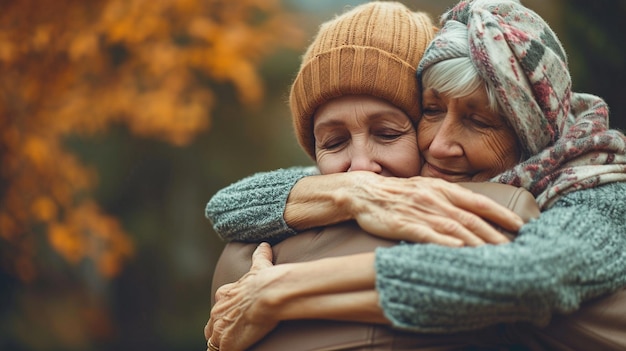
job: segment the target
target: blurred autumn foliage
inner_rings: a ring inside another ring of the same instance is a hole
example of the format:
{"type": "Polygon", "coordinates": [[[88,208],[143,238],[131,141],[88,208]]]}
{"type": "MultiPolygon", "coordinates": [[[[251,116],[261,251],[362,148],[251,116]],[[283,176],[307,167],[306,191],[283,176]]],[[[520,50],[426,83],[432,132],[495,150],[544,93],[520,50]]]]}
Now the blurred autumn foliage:
{"type": "Polygon", "coordinates": [[[0,4],[0,253],[2,268],[24,281],[36,280],[38,268],[38,251],[50,247],[72,264],[93,259],[101,274],[107,277],[115,276],[133,252],[133,242],[118,220],[104,212],[94,200],[92,193],[98,179],[96,172],[81,162],[63,142],[72,135],[88,136],[103,132],[113,125],[125,125],[134,135],[155,138],[183,147],[197,134],[210,126],[212,109],[218,104],[211,89],[217,84],[233,85],[242,104],[253,106],[263,101],[263,85],[257,68],[261,60],[279,47],[297,46],[302,36],[293,17],[283,11],[279,0],[53,0],[2,0],[0,4]]]}
{"type": "MultiPolygon", "coordinates": [[[[320,23],[363,0],[0,0],[0,350],[23,351],[84,351],[117,350],[187,351],[207,348],[202,331],[210,309],[210,284],[212,271],[223,244],[201,213],[212,193],[249,173],[311,162],[298,147],[289,122],[285,95],[307,41],[320,23]]],[[[623,85],[625,54],[622,37],[626,2],[607,0],[523,0],[532,7],[550,16],[550,23],[560,23],[578,90],[606,97],[611,107],[611,120],[617,127],[626,128],[623,85]]],[[[435,17],[458,0],[400,0],[412,8],[427,11],[435,17]]]]}

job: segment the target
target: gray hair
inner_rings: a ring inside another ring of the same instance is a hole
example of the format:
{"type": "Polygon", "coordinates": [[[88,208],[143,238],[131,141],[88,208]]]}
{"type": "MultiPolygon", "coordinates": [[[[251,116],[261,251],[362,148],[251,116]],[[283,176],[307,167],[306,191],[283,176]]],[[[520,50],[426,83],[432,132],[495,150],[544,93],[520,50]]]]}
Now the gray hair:
{"type": "Polygon", "coordinates": [[[462,47],[464,56],[460,57],[443,60],[428,67],[422,72],[422,90],[431,89],[431,88],[448,95],[452,98],[460,98],[468,96],[480,88],[484,88],[488,96],[489,106],[492,111],[504,115],[503,111],[498,102],[495,92],[486,83],[480,75],[469,56],[469,44],[467,26],[459,24],[447,27],[447,32],[446,37],[450,42],[454,42],[455,47],[462,47]]]}

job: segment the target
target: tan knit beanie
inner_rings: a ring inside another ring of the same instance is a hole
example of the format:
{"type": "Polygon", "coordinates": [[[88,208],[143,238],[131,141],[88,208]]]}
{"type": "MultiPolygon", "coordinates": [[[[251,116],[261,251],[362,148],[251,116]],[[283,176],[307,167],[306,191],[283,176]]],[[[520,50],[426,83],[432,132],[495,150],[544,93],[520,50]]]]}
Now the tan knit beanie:
{"type": "Polygon", "coordinates": [[[400,108],[416,123],[421,115],[421,94],[416,77],[416,69],[426,48],[434,36],[436,30],[427,14],[411,11],[401,3],[393,2],[375,1],[355,7],[349,11],[321,25],[319,32],[303,57],[301,67],[290,91],[290,105],[296,135],[300,144],[311,157],[315,160],[315,142],[313,132],[313,115],[318,107],[327,101],[341,96],[363,94],[381,98],[400,108]]]}

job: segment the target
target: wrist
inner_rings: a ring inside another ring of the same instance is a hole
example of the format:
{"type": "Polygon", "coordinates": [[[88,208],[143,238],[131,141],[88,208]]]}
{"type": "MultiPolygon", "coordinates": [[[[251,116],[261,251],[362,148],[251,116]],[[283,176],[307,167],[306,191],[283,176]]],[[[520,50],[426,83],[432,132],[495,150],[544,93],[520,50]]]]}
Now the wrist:
{"type": "Polygon", "coordinates": [[[293,313],[295,311],[302,312],[301,309],[294,308],[298,301],[310,293],[305,286],[298,281],[303,277],[298,272],[298,264],[285,264],[277,265],[272,268],[274,273],[270,284],[265,286],[256,300],[253,311],[251,311],[251,318],[257,321],[267,321],[278,322],[283,320],[303,318],[304,314],[293,313]]]}
{"type": "Polygon", "coordinates": [[[363,211],[363,204],[360,199],[366,199],[370,202],[375,201],[370,195],[371,191],[376,185],[381,183],[383,176],[369,171],[355,171],[353,172],[348,172],[333,174],[332,179],[328,178],[332,186],[327,188],[328,191],[326,195],[328,200],[331,204],[332,214],[330,214],[335,221],[327,224],[333,224],[350,220],[356,220],[363,211]]]}
{"type": "Polygon", "coordinates": [[[298,181],[292,189],[286,203],[284,215],[285,222],[295,230],[302,230],[321,226],[330,225],[354,219],[350,197],[357,193],[359,182],[364,181],[367,172],[354,172],[305,177],[298,181]]]}
{"type": "Polygon", "coordinates": [[[378,302],[379,298],[378,293],[375,289],[374,253],[366,253],[351,256],[330,258],[309,262],[282,265],[282,271],[279,279],[274,282],[272,287],[275,293],[265,295],[261,306],[264,311],[271,311],[271,316],[263,317],[275,321],[306,319],[325,319],[354,321],[389,324],[378,302]],[[336,267],[342,267],[339,274],[336,267]]]}
{"type": "Polygon", "coordinates": [[[345,220],[358,220],[361,215],[367,212],[372,203],[379,203],[383,198],[378,195],[373,195],[378,191],[376,190],[384,180],[384,177],[375,173],[363,171],[354,171],[356,172],[343,173],[345,176],[342,182],[342,186],[333,192],[333,200],[337,213],[345,218],[345,220]]]}
{"type": "Polygon", "coordinates": [[[250,320],[257,323],[263,323],[278,322],[286,318],[281,318],[283,309],[293,300],[298,288],[298,284],[291,279],[290,271],[293,264],[282,264],[274,266],[257,276],[255,285],[259,287],[253,299],[253,303],[248,310],[247,315],[250,320]]]}

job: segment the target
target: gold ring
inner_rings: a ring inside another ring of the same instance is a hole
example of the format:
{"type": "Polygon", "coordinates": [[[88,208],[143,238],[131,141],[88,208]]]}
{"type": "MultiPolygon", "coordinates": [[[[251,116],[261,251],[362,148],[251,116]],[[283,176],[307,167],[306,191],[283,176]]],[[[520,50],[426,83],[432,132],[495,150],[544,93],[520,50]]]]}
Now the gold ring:
{"type": "Polygon", "coordinates": [[[219,351],[219,347],[218,347],[213,344],[212,343],[210,338],[208,341],[208,346],[210,351],[219,351]]]}

